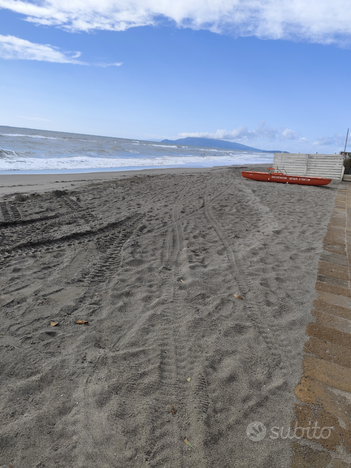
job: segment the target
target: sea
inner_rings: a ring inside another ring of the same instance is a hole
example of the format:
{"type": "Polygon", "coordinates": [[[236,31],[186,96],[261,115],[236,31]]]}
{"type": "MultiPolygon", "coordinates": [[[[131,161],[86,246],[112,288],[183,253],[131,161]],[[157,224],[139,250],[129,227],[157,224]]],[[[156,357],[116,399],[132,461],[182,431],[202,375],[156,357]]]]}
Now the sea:
{"type": "Polygon", "coordinates": [[[72,173],[169,168],[209,167],[233,165],[258,164],[273,164],[273,153],[246,152],[172,144],[166,144],[161,142],[90,135],[0,126],[0,174],[21,173],[72,173]]]}

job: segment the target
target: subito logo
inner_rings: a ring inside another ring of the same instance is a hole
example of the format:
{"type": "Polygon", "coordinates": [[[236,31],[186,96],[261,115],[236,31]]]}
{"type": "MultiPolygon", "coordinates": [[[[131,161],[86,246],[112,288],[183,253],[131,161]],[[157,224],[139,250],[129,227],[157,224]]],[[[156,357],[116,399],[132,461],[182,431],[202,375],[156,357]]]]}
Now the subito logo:
{"type": "Polygon", "coordinates": [[[246,433],[248,438],[252,441],[259,441],[263,440],[266,434],[266,428],[263,423],[256,421],[251,423],[247,426],[246,433]]]}

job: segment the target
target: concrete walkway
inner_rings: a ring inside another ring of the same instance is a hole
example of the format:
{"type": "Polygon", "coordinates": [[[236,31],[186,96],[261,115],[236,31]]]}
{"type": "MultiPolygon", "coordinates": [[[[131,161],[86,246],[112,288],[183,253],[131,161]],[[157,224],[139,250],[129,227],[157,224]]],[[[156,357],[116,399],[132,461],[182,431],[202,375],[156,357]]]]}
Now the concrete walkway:
{"type": "Polygon", "coordinates": [[[296,435],[300,437],[292,442],[293,455],[292,468],[342,468],[351,467],[351,299],[350,282],[351,260],[351,183],[342,182],[338,191],[334,208],[323,243],[323,252],[320,258],[316,287],[319,297],[314,301],[312,313],[314,320],[307,327],[306,332],[309,337],[304,350],[303,376],[295,391],[299,403],[295,405],[296,420],[292,424],[292,428],[299,427],[305,430],[296,430],[296,435]],[[317,421],[319,429],[315,429],[317,421]]]}

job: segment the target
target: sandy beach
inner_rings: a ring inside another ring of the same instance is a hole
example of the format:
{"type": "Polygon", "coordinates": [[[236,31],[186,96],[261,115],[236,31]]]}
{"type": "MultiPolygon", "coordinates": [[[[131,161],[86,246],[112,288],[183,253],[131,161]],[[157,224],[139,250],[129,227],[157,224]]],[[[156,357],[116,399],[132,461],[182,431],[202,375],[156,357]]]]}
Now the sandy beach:
{"type": "Polygon", "coordinates": [[[0,176],[0,297],[1,319],[0,344],[0,410],[0,468],[139,468],[143,467],[194,468],[290,468],[293,454],[289,440],[266,438],[258,443],[247,438],[246,429],[249,423],[260,420],[268,428],[276,426],[288,429],[294,418],[295,389],[301,379],[306,325],[312,321],[310,310],[316,297],[315,287],[319,257],[339,184],[334,182],[325,188],[256,182],[242,178],[239,167],[207,169],[177,169],[127,172],[29,176],[25,175],[0,176]]]}

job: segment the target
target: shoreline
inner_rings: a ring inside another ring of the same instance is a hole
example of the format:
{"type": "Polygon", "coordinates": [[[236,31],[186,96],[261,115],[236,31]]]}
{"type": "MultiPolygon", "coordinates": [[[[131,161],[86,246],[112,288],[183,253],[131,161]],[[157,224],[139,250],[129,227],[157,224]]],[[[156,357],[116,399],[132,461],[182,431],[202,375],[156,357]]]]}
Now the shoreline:
{"type": "Polygon", "coordinates": [[[251,167],[255,167],[259,169],[266,168],[266,164],[262,165],[254,164],[247,164],[243,165],[223,166],[215,166],[207,168],[200,167],[188,168],[189,167],[177,168],[143,169],[114,171],[64,173],[38,173],[32,174],[22,173],[0,174],[0,197],[16,193],[30,193],[34,191],[43,192],[53,189],[70,189],[73,187],[80,187],[89,183],[116,180],[132,177],[136,177],[152,175],[173,174],[186,174],[205,173],[230,169],[237,169],[251,167]]]}

